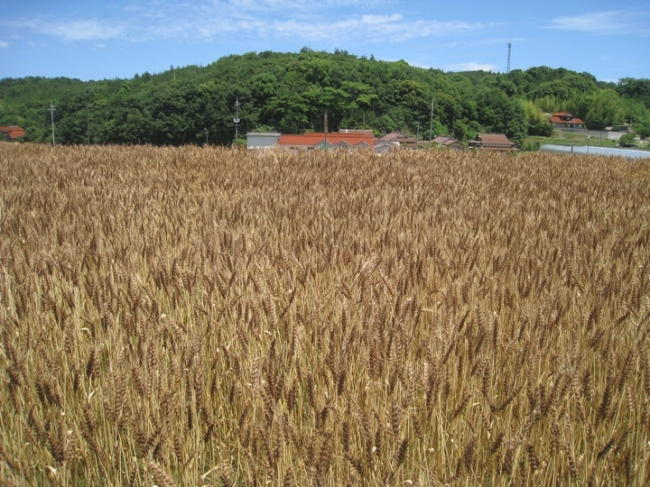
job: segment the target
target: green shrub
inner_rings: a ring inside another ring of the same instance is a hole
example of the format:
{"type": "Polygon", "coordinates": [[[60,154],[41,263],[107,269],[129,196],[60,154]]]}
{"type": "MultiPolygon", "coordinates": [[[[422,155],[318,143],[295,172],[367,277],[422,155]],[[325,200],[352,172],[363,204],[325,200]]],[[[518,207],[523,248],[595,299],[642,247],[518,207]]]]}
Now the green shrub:
{"type": "Polygon", "coordinates": [[[622,147],[634,147],[636,146],[635,137],[636,135],[633,131],[622,136],[619,140],[619,145],[622,147]]]}

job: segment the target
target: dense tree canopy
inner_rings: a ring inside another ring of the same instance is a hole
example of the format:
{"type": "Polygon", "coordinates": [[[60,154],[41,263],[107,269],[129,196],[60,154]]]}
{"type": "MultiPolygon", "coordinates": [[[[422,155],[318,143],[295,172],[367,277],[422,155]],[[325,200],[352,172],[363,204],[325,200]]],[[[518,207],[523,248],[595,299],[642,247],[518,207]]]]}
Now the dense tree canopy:
{"type": "Polygon", "coordinates": [[[86,82],[63,78],[0,79],[0,125],[16,124],[27,128],[26,141],[47,142],[51,136],[47,108],[51,100],[56,106],[55,114],[57,141],[64,144],[135,144],[174,145],[206,143],[231,144],[234,138],[234,105],[237,98],[240,103],[240,133],[261,128],[293,133],[323,129],[323,112],[328,111],[329,131],[344,128],[367,128],[379,133],[400,130],[414,135],[419,125],[421,138],[447,134],[466,140],[479,132],[501,132],[521,146],[526,135],[548,135],[552,130],[543,113],[566,110],[585,120],[589,128],[599,129],[605,126],[633,122],[644,134],[650,126],[650,80],[625,78],[617,84],[598,82],[591,74],[544,67],[500,73],[482,72],[445,73],[439,70],[413,67],[403,61],[387,62],[352,55],[344,51],[316,52],[304,47],[299,53],[266,52],[227,56],[205,67],[189,66],[155,74],[145,73],[134,78],[86,82]],[[429,133],[432,100],[434,104],[433,133],[429,133]]]}

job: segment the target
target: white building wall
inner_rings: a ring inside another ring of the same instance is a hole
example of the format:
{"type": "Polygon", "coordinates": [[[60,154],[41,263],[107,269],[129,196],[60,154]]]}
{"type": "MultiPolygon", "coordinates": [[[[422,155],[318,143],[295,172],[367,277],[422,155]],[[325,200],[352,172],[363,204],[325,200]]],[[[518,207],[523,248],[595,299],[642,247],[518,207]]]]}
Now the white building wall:
{"type": "Polygon", "coordinates": [[[258,133],[250,132],[245,135],[247,135],[247,148],[259,150],[260,149],[268,149],[277,146],[281,133],[258,133]]]}

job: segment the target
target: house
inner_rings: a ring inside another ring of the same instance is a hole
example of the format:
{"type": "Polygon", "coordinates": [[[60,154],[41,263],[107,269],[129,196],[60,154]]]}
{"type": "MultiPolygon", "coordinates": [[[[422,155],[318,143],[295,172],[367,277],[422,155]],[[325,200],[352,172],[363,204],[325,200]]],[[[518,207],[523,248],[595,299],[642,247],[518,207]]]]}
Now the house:
{"type": "Polygon", "coordinates": [[[556,112],[550,117],[550,121],[553,127],[558,129],[567,128],[573,128],[580,129],[584,128],[584,122],[580,118],[574,117],[574,115],[568,112],[556,112]]]}
{"type": "Polygon", "coordinates": [[[263,132],[265,133],[257,132],[250,132],[246,134],[247,140],[247,148],[251,150],[263,150],[272,148],[278,146],[278,141],[281,135],[280,133],[270,132],[263,132]]]}
{"type": "Polygon", "coordinates": [[[19,137],[24,136],[26,132],[22,127],[16,126],[0,126],[0,132],[6,134],[10,140],[14,140],[19,137]]]}
{"type": "Polygon", "coordinates": [[[277,142],[279,147],[294,149],[305,149],[309,150],[317,148],[328,148],[357,149],[374,147],[374,137],[371,131],[357,131],[351,130],[347,132],[308,132],[304,135],[282,134],[277,142]]]}
{"type": "Polygon", "coordinates": [[[509,141],[505,134],[478,134],[476,138],[468,142],[469,147],[472,148],[483,151],[508,152],[516,151],[518,150],[513,142],[509,141]]]}
{"type": "Polygon", "coordinates": [[[416,140],[401,132],[391,132],[380,139],[390,142],[398,143],[400,148],[416,148],[417,144],[416,140]]]}
{"type": "Polygon", "coordinates": [[[444,136],[439,136],[431,141],[439,147],[445,147],[452,150],[462,150],[463,146],[461,142],[455,138],[444,136]]]}
{"type": "Polygon", "coordinates": [[[387,141],[380,138],[374,138],[374,146],[375,152],[380,153],[385,153],[399,148],[399,143],[395,142],[387,141]]]}

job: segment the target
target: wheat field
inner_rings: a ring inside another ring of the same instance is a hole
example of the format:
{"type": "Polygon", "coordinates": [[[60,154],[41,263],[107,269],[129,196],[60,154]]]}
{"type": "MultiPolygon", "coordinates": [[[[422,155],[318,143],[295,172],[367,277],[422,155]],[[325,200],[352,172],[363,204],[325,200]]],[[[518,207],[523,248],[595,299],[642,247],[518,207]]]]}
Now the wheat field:
{"type": "Polygon", "coordinates": [[[508,156],[427,151],[388,154],[332,152],[306,153],[270,152],[261,154],[218,148],[88,147],[49,147],[3,144],[0,148],[0,484],[75,486],[475,486],[649,485],[650,468],[650,163],[617,159],[539,154],[508,156]]]}

